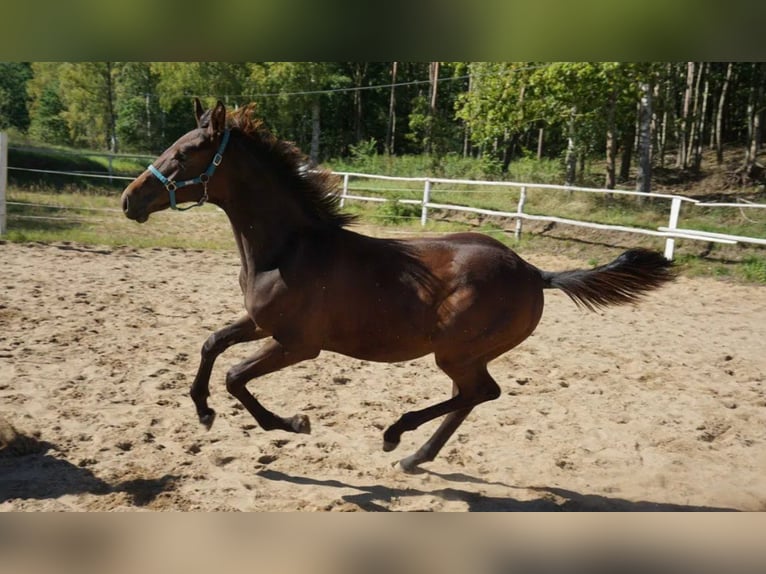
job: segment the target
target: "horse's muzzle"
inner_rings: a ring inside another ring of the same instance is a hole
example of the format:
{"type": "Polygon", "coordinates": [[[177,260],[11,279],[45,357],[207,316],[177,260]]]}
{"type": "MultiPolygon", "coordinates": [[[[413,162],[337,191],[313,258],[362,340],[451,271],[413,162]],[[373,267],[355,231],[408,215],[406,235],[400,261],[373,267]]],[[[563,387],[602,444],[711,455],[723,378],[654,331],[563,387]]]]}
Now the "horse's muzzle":
{"type": "Polygon", "coordinates": [[[144,209],[138,208],[136,201],[131,202],[127,193],[123,193],[122,200],[122,208],[123,212],[127,218],[137,221],[139,223],[143,223],[148,220],[148,214],[144,209]]]}

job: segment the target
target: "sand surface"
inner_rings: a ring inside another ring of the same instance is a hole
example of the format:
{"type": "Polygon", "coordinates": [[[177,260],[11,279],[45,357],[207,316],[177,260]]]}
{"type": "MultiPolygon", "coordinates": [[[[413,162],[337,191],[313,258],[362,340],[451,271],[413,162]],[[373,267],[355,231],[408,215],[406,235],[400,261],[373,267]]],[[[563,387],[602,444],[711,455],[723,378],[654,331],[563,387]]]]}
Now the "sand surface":
{"type": "MultiPolygon", "coordinates": [[[[250,383],[249,387],[267,407],[284,416],[303,412],[312,418],[312,435],[262,431],[224,387],[225,370],[254,351],[258,342],[234,347],[219,358],[211,380],[211,405],[219,414],[210,432],[199,425],[188,391],[205,337],[242,315],[237,253],[172,250],[97,249],[73,245],[4,245],[0,249],[0,510],[218,510],[271,511],[382,510],[481,511],[548,510],[766,510],[766,289],[709,279],[682,278],[635,306],[594,313],[578,310],[562,292],[549,292],[541,325],[525,343],[489,365],[503,392],[499,400],[477,407],[435,460],[417,474],[405,474],[391,463],[415,450],[438,425],[438,420],[404,436],[397,452],[382,452],[382,431],[402,414],[445,399],[452,387],[430,357],[399,364],[368,363],[329,353],[250,383]]],[[[586,262],[557,257],[533,257],[532,263],[549,270],[588,266],[586,262]]]]}

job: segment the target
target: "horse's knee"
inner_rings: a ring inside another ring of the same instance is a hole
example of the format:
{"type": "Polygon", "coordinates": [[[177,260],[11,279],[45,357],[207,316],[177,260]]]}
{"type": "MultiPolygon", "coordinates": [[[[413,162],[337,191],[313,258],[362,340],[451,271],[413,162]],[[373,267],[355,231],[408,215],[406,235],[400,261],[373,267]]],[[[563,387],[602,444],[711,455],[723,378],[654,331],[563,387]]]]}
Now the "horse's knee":
{"type": "Polygon", "coordinates": [[[206,339],[202,346],[201,351],[201,355],[205,357],[211,354],[215,354],[216,355],[220,353],[219,346],[219,340],[215,332],[206,339]]]}

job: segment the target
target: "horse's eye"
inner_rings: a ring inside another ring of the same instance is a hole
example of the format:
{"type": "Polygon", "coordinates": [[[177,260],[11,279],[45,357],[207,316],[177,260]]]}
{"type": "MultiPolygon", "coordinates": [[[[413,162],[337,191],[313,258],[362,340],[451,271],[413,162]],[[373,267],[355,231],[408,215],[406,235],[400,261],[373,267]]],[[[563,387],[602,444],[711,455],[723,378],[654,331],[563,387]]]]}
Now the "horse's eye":
{"type": "Polygon", "coordinates": [[[174,159],[177,161],[182,163],[186,161],[186,156],[183,152],[179,151],[174,154],[174,159]]]}

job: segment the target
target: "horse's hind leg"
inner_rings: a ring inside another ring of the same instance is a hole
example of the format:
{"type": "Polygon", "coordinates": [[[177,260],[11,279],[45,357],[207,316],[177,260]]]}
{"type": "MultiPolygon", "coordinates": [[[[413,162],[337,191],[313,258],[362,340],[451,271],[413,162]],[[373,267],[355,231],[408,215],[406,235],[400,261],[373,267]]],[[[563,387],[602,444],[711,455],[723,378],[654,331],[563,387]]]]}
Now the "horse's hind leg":
{"type": "Polygon", "coordinates": [[[447,415],[435,433],[413,454],[400,460],[399,464],[402,469],[408,472],[413,471],[420,463],[432,461],[447,441],[474,408],[470,407],[452,412],[447,415]]]}
{"type": "Polygon", "coordinates": [[[420,464],[433,460],[444,445],[476,405],[497,398],[501,391],[486,369],[486,365],[457,369],[439,362],[440,367],[453,379],[453,394],[452,398],[422,410],[406,413],[384,433],[384,450],[391,450],[398,445],[402,432],[413,430],[428,421],[446,414],[446,418],[428,441],[414,454],[401,460],[400,464],[403,469],[410,471],[420,464]]]}
{"type": "Polygon", "coordinates": [[[256,326],[250,317],[246,315],[232,324],[211,334],[202,346],[200,364],[190,390],[190,395],[195,405],[200,422],[209,429],[212,425],[215,417],[215,411],[208,406],[207,401],[209,394],[209,381],[214,363],[218,356],[231,346],[239,343],[256,340],[268,336],[263,330],[256,326]]]}
{"type": "Polygon", "coordinates": [[[304,415],[297,415],[287,418],[279,417],[264,407],[260,403],[246,388],[247,383],[253,379],[267,374],[288,366],[317,356],[320,352],[310,347],[297,347],[287,348],[272,338],[260,348],[254,355],[230,369],[226,377],[227,390],[238,399],[264,430],[278,429],[298,433],[310,433],[310,425],[308,417],[304,415]]]}

